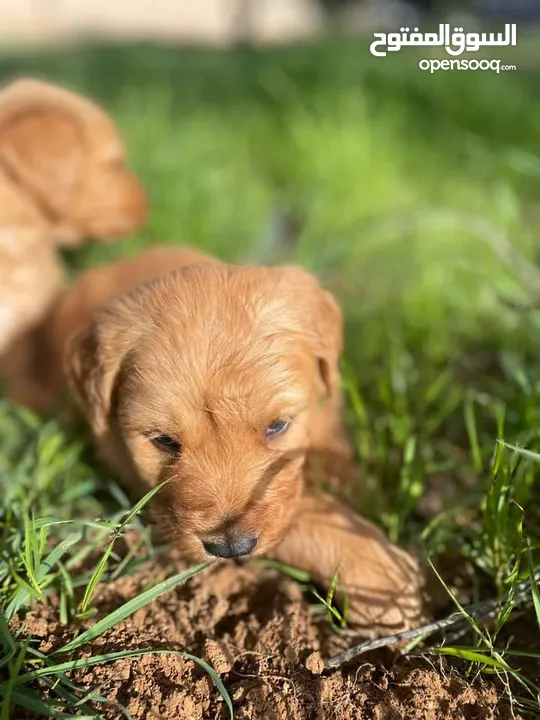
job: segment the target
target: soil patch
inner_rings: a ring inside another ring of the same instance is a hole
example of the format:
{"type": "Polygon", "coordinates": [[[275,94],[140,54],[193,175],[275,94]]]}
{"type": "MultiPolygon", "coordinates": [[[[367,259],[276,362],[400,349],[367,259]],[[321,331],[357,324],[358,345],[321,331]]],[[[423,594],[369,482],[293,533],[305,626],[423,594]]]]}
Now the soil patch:
{"type": "MultiPolygon", "coordinates": [[[[134,648],[163,648],[187,651],[209,661],[220,675],[231,696],[237,720],[399,720],[482,720],[513,717],[509,709],[500,699],[495,685],[479,676],[470,682],[449,665],[430,664],[421,658],[395,659],[391,654],[365,655],[368,660],[330,674],[321,674],[322,659],[343,649],[352,642],[336,635],[323,617],[314,616],[298,584],[267,568],[255,563],[215,566],[141,610],[87,647],[87,656],[134,648]]],[[[125,706],[135,720],[226,720],[229,710],[208,676],[196,663],[182,657],[164,654],[124,660],[74,673],[73,680],[84,687],[99,686],[101,695],[125,706]]],[[[27,633],[43,638],[42,649],[48,652],[62,644],[72,633],[58,622],[55,604],[48,604],[29,612],[22,623],[27,633]]],[[[103,615],[123,603],[156,579],[156,566],[102,587],[98,605],[103,615]]],[[[99,712],[111,719],[124,717],[117,707],[99,705],[99,712]]]]}

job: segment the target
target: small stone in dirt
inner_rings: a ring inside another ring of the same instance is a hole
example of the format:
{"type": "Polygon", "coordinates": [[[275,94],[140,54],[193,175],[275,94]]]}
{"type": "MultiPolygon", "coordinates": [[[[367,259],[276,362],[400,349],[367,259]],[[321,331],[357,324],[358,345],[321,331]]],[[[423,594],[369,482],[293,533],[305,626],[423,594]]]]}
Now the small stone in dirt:
{"type": "Polygon", "coordinates": [[[299,657],[297,649],[291,645],[287,645],[284,651],[284,655],[286,660],[292,665],[297,665],[299,657]]]}
{"type": "Polygon", "coordinates": [[[321,655],[318,651],[314,651],[306,658],[305,665],[308,670],[315,675],[320,675],[324,668],[324,662],[321,655]]]}
{"type": "Polygon", "coordinates": [[[225,674],[231,670],[234,664],[234,657],[229,647],[224,643],[209,639],[207,639],[205,643],[205,652],[207,660],[213,667],[217,674],[225,674]]]}

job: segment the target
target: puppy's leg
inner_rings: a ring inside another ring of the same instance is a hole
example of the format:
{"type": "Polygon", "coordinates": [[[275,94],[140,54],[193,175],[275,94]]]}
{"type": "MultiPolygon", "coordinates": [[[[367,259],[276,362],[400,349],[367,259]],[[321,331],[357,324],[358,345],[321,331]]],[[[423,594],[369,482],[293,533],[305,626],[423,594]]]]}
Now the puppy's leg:
{"type": "Polygon", "coordinates": [[[28,330],[17,339],[0,359],[0,373],[4,377],[6,397],[18,404],[26,407],[37,413],[42,414],[49,412],[57,399],[58,381],[52,371],[48,349],[43,337],[42,326],[38,326],[28,330]]]}
{"type": "Polygon", "coordinates": [[[409,629],[420,621],[421,611],[420,586],[420,572],[416,561],[404,551],[390,543],[381,530],[339,503],[329,495],[307,495],[301,499],[299,512],[283,541],[270,552],[271,557],[308,572],[314,581],[328,587],[334,574],[338,569],[338,598],[346,595],[348,607],[348,618],[365,636],[388,635],[409,629]]]}

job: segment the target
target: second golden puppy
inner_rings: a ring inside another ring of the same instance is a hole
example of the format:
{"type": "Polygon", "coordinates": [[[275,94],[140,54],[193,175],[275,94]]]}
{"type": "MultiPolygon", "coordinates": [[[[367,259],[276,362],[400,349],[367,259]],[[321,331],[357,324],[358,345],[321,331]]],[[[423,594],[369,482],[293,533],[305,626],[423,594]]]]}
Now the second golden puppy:
{"type": "MultiPolygon", "coordinates": [[[[124,144],[112,120],[104,110],[89,99],[52,84],[32,79],[20,79],[0,90],[0,355],[9,354],[23,334],[44,316],[63,285],[63,270],[56,247],[64,245],[78,245],[90,238],[108,240],[132,232],[144,222],[147,211],[145,192],[137,179],[128,168],[124,144]]],[[[17,357],[7,357],[1,363],[17,363],[17,357]]],[[[15,348],[16,356],[23,350],[15,348]]]]}
{"type": "Polygon", "coordinates": [[[380,531],[328,496],[313,493],[304,487],[304,463],[309,452],[344,452],[338,360],[342,349],[342,317],[336,300],[306,271],[298,267],[231,266],[187,250],[153,249],[130,261],[89,272],[68,291],[55,310],[48,329],[49,346],[63,353],[65,372],[78,403],[89,422],[101,454],[128,486],[141,494],[165,479],[169,481],[161,495],[160,517],[182,552],[194,561],[267,553],[309,571],[315,579],[328,584],[337,568],[349,602],[351,619],[363,625],[366,634],[403,629],[417,621],[420,606],[417,567],[408,555],[390,544],[380,531]]]}

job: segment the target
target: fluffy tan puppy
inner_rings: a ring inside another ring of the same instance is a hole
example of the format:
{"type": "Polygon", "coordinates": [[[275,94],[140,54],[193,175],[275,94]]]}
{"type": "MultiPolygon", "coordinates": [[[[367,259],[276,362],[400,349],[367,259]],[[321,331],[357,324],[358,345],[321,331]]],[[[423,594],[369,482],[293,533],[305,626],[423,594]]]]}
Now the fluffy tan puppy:
{"type": "Polygon", "coordinates": [[[231,266],[189,250],[155,248],[130,260],[84,274],[59,302],[45,331],[55,366],[63,354],[65,372],[77,402],[89,422],[100,453],[128,487],[141,494],[162,481],[170,481],[157,496],[156,514],[183,553],[194,561],[266,554],[309,571],[316,580],[327,585],[338,566],[341,588],[347,593],[351,617],[368,635],[405,629],[417,621],[420,609],[418,567],[406,553],[389,543],[382,532],[330,497],[305,488],[303,468],[309,452],[348,453],[340,418],[339,356],[342,349],[342,316],[336,300],[309,273],[298,267],[231,266]]]}
{"type": "Polygon", "coordinates": [[[12,83],[0,91],[0,354],[6,351],[16,338],[44,315],[62,285],[62,274],[56,250],[57,245],[75,245],[87,238],[114,238],[135,230],[146,218],[146,199],[141,186],[127,168],[123,144],[113,123],[104,111],[88,99],[47,83],[24,78],[12,83]]]}

